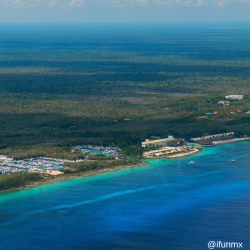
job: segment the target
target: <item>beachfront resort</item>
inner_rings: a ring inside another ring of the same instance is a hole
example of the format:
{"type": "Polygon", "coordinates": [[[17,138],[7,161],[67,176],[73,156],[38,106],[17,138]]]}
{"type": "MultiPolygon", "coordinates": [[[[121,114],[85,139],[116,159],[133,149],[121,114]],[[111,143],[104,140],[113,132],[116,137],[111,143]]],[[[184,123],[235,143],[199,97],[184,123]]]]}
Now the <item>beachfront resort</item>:
{"type": "Polygon", "coordinates": [[[225,143],[229,143],[247,140],[250,140],[250,138],[246,135],[240,138],[235,138],[234,132],[230,132],[228,133],[224,133],[212,135],[205,133],[200,137],[192,138],[189,140],[192,142],[188,142],[183,139],[176,139],[172,136],[168,136],[168,138],[164,138],[155,140],[146,139],[142,144],[141,142],[142,148],[146,148],[146,151],[142,155],[147,158],[156,157],[163,157],[170,158],[181,157],[191,155],[197,153],[202,150],[202,147],[213,147],[219,144],[225,143]]]}
{"type": "MultiPolygon", "coordinates": [[[[169,136],[166,138],[161,138],[156,136],[152,136],[151,139],[147,139],[140,144],[143,150],[143,157],[148,158],[158,158],[162,157],[169,158],[173,158],[182,157],[198,153],[204,147],[213,147],[222,143],[230,143],[240,141],[249,140],[250,138],[246,135],[236,139],[233,131],[228,133],[224,133],[212,135],[205,133],[200,137],[191,138],[189,142],[181,138],[174,138],[173,136],[169,136]]],[[[0,174],[8,174],[20,172],[28,172],[51,175],[59,175],[63,174],[62,168],[65,163],[70,162],[76,162],[88,160],[88,156],[94,155],[119,156],[120,151],[124,148],[87,145],[79,145],[74,147],[74,148],[82,151],[85,155],[84,159],[71,160],[48,158],[42,157],[22,159],[23,160],[17,160],[4,155],[0,155],[0,174]]]]}
{"type": "Polygon", "coordinates": [[[199,152],[200,148],[199,146],[192,144],[187,143],[184,139],[176,139],[172,136],[168,136],[168,138],[166,138],[154,140],[147,139],[143,142],[142,143],[142,147],[146,149],[146,152],[142,153],[144,157],[168,157],[166,158],[180,157],[190,155],[199,152]]]}

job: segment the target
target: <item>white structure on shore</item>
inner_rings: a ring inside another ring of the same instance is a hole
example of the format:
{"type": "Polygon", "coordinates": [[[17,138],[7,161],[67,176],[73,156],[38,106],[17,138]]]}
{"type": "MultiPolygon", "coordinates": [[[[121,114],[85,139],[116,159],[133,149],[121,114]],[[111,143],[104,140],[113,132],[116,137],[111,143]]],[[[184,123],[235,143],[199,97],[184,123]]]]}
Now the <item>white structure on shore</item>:
{"type": "Polygon", "coordinates": [[[213,140],[218,140],[232,137],[234,136],[234,132],[230,132],[228,133],[219,134],[213,135],[209,135],[195,138],[191,138],[191,141],[193,141],[197,142],[203,139],[210,140],[210,141],[213,140]]]}
{"type": "Polygon", "coordinates": [[[167,146],[170,141],[174,140],[174,137],[172,136],[167,136],[169,137],[164,139],[152,140],[146,139],[145,142],[140,143],[142,144],[142,147],[148,147],[163,146],[167,146]]]}
{"type": "Polygon", "coordinates": [[[12,158],[7,157],[9,156],[4,155],[0,155],[0,161],[11,161],[14,159],[12,158]]]}
{"type": "Polygon", "coordinates": [[[226,99],[231,99],[242,100],[244,96],[245,95],[228,95],[230,96],[225,96],[226,99]]]}
{"type": "Polygon", "coordinates": [[[162,147],[161,149],[157,150],[148,151],[143,153],[144,158],[145,157],[162,156],[170,155],[170,154],[183,152],[185,150],[181,147],[162,147]]]}

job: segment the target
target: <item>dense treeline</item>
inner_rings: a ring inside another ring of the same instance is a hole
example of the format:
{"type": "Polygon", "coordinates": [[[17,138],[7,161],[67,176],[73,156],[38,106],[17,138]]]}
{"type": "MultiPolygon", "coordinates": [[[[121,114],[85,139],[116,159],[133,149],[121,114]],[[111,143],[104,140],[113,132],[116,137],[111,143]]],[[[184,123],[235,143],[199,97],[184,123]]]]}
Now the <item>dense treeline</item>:
{"type": "Polygon", "coordinates": [[[64,164],[65,168],[60,171],[62,171],[66,174],[80,173],[83,172],[95,170],[108,169],[112,169],[119,166],[131,166],[139,164],[141,162],[138,160],[113,160],[111,161],[85,161],[70,163],[66,163],[64,164]]]}
{"type": "Polygon", "coordinates": [[[8,190],[9,189],[22,187],[30,183],[41,180],[42,178],[39,174],[33,173],[24,172],[22,173],[16,173],[9,175],[1,175],[0,178],[0,191],[8,190]]]}
{"type": "Polygon", "coordinates": [[[138,158],[142,157],[143,153],[143,148],[139,145],[131,145],[127,147],[121,151],[120,152],[121,155],[130,156],[134,158],[138,158]]]}
{"type": "Polygon", "coordinates": [[[20,159],[32,158],[41,157],[54,158],[63,159],[74,160],[79,159],[83,159],[85,158],[85,154],[80,150],[71,148],[66,146],[56,146],[46,145],[41,144],[43,145],[24,146],[20,146],[20,145],[0,150],[1,154],[7,155],[12,158],[19,160],[20,159]]]}

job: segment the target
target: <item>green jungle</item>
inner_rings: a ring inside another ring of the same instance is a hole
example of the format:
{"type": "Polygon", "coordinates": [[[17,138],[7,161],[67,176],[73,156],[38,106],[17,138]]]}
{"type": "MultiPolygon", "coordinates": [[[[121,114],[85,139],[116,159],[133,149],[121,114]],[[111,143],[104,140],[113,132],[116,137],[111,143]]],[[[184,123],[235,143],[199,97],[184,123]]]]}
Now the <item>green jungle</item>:
{"type": "Polygon", "coordinates": [[[137,145],[150,136],[166,137],[170,135],[186,139],[206,133],[210,134],[233,131],[238,135],[250,135],[250,114],[245,113],[250,110],[250,29],[246,28],[182,28],[176,29],[127,29],[59,31],[0,31],[0,153],[16,158],[42,156],[74,159],[81,156],[70,147],[85,144],[126,147],[130,145],[137,145]],[[244,100],[231,102],[229,106],[218,105],[218,101],[225,100],[225,95],[244,94],[244,100]],[[205,113],[216,111],[218,115],[205,115],[205,113]]]}

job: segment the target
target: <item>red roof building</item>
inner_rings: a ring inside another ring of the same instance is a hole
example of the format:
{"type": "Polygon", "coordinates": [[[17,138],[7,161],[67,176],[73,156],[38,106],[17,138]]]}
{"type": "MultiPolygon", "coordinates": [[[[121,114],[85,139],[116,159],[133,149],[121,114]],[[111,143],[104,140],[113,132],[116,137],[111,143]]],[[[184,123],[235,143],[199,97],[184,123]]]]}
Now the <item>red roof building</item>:
{"type": "Polygon", "coordinates": [[[151,136],[152,139],[160,139],[160,137],[156,136],[151,136]]]}

